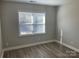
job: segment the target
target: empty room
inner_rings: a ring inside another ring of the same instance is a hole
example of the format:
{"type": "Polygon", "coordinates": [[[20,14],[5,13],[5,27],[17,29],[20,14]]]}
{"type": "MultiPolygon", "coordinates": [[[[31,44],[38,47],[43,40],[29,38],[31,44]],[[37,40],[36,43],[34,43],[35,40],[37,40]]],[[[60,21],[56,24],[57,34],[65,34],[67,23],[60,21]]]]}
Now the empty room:
{"type": "Polygon", "coordinates": [[[78,4],[79,6],[79,0],[0,0],[0,58],[79,58],[79,27],[79,9],[78,4]]]}

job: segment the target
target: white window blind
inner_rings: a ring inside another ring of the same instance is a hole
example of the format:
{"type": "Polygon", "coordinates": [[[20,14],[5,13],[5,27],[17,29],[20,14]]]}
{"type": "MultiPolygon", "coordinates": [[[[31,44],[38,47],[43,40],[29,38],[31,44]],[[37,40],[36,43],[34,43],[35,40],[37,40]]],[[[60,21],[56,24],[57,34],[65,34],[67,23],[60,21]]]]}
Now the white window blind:
{"type": "Polygon", "coordinates": [[[19,12],[19,31],[20,35],[26,35],[31,34],[35,34],[40,33],[38,34],[45,33],[45,13],[37,13],[23,12],[19,12]]]}

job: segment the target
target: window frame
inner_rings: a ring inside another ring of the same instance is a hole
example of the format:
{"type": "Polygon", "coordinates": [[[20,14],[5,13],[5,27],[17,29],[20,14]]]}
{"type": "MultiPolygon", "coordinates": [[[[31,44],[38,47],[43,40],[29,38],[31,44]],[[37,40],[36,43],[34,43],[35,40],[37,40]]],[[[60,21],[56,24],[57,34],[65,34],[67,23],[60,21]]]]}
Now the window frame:
{"type": "MultiPolygon", "coordinates": [[[[46,34],[46,17],[46,13],[44,12],[36,13],[39,14],[44,14],[45,16],[45,23],[43,24],[41,24],[41,25],[44,25],[45,27],[45,32],[36,33],[26,34],[22,35],[24,34],[20,34],[20,24],[19,20],[20,20],[19,16],[20,10],[18,13],[18,19],[19,17],[18,22],[19,27],[18,25],[19,29],[18,27],[19,30],[19,34],[20,38],[22,36],[34,35],[38,35],[39,33],[39,35],[44,34],[46,34]]],[[[27,23],[28,26],[29,24],[33,26],[35,24],[31,23],[27,23]]],[[[23,12],[26,13],[31,13],[32,14],[37,12],[23,12]]],[[[33,21],[33,16],[32,18],[32,23],[33,21]]],[[[39,26],[40,24],[36,24],[39,26]]]]}

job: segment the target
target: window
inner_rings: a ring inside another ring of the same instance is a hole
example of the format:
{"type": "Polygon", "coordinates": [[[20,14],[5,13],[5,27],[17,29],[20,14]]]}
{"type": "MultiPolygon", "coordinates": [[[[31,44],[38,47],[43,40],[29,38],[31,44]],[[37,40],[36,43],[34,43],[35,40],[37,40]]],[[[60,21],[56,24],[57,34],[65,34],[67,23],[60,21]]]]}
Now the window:
{"type": "Polygon", "coordinates": [[[42,33],[45,33],[45,13],[35,13],[23,12],[19,12],[19,31],[20,35],[26,35],[31,34],[35,34],[40,33],[38,34],[42,33]]]}

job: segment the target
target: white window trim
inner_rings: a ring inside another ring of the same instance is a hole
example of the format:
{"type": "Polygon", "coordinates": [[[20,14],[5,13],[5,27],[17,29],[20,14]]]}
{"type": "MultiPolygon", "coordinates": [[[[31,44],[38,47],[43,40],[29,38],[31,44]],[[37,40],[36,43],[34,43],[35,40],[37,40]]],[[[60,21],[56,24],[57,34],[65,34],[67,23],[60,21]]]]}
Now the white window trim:
{"type": "MultiPolygon", "coordinates": [[[[44,24],[45,25],[45,32],[40,32],[40,33],[31,33],[31,34],[25,34],[24,35],[23,34],[22,35],[20,34],[20,30],[19,30],[19,35],[21,38],[22,36],[29,36],[29,35],[41,35],[41,34],[46,34],[46,20],[44,24]]],[[[33,24],[33,17],[32,17],[32,23],[26,23],[26,24],[33,24]]],[[[45,19],[46,16],[46,13],[43,12],[42,14],[44,14],[45,16],[44,19],[45,19]]],[[[26,13],[31,13],[31,12],[26,12],[26,13]]],[[[38,24],[38,25],[43,25],[43,24],[38,24]]],[[[18,12],[18,15],[20,11],[18,12]]],[[[40,13],[38,13],[39,15],[40,13]]],[[[19,28],[20,28],[20,25],[19,28]]],[[[33,13],[33,12],[32,12],[33,13]]]]}
{"type": "Polygon", "coordinates": [[[47,33],[45,32],[43,33],[33,33],[31,34],[19,35],[19,37],[27,36],[38,35],[42,35],[47,33]]]}

